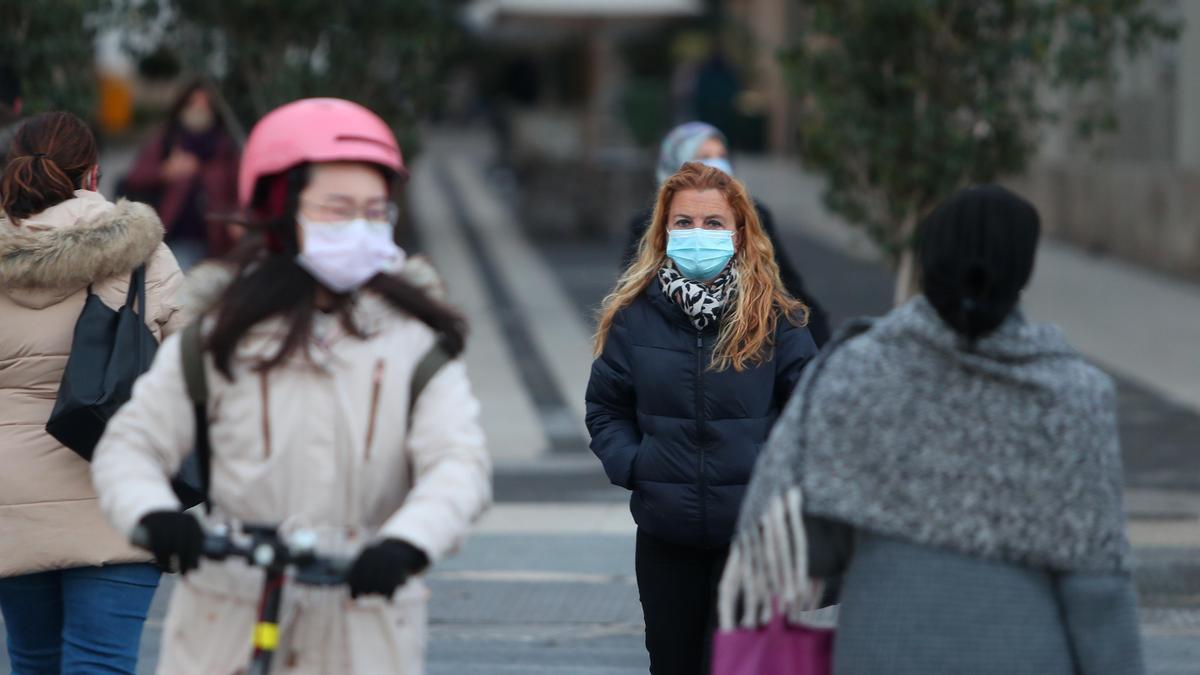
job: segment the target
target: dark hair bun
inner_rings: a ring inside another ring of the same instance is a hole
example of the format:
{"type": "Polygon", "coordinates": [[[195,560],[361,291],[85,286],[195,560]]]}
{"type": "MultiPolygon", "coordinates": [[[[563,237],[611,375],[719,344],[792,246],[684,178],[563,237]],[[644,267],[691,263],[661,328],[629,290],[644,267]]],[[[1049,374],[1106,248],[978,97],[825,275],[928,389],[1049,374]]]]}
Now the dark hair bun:
{"type": "Polygon", "coordinates": [[[971,340],[979,339],[996,329],[1015,309],[1022,291],[1031,277],[1040,228],[1040,220],[1035,208],[1022,198],[1000,186],[988,185],[962,190],[940,205],[922,221],[918,230],[917,253],[921,269],[923,291],[942,319],[957,332],[971,340]]]}

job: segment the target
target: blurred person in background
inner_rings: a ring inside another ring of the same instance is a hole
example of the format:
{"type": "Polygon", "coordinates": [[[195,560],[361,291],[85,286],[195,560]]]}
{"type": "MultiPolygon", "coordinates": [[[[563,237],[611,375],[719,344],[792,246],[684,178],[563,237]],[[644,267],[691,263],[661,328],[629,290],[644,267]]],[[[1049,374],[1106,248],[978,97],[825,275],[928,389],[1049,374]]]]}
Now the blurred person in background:
{"type": "Polygon", "coordinates": [[[691,161],[661,183],[652,220],[633,261],[602,305],[595,342],[596,353],[586,394],[590,444],[613,484],[631,490],[631,509],[638,527],[635,566],[646,627],[646,643],[654,675],[693,675],[704,672],[714,620],[715,594],[739,507],[758,451],[806,365],[817,349],[805,324],[807,308],[783,287],[769,241],[744,187],[727,172],[691,161]]]}
{"type": "Polygon", "coordinates": [[[73,343],[74,330],[90,291],[115,310],[125,304],[132,269],[145,264],[145,306],[137,309],[157,339],[172,332],[179,324],[174,297],[183,277],[171,253],[162,242],[162,223],[150,206],[129,202],[111,203],[95,191],[99,176],[96,142],[87,126],[72,114],[56,112],[29,117],[14,134],[0,188],[3,197],[0,233],[0,543],[0,610],[3,614],[10,660],[15,673],[45,675],[64,673],[134,673],[142,629],[159,577],[146,552],[132,547],[108,523],[98,506],[86,460],[45,432],[73,343]]]}
{"type": "MultiPolygon", "coordinates": [[[[398,214],[390,192],[407,174],[396,138],[383,120],[362,106],[341,99],[305,99],[270,111],[250,133],[241,162],[239,201],[263,233],[238,249],[235,271],[211,292],[200,322],[212,445],[211,514],[200,516],[209,527],[224,523],[255,523],[278,527],[298,525],[317,535],[317,553],[353,559],[343,587],[289,586],[283,597],[281,659],[293,674],[424,673],[428,592],[420,573],[455,550],[491,499],[490,461],[478,419],[479,407],[460,356],[465,345],[465,321],[415,281],[404,252],[393,243],[398,214]],[[436,347],[445,359],[411,401],[414,374],[436,347]]],[[[103,507],[117,528],[128,536],[140,529],[159,561],[176,560],[185,576],[175,587],[166,619],[159,673],[237,673],[250,659],[263,573],[238,562],[200,559],[205,535],[198,518],[181,511],[169,481],[193,447],[195,427],[183,369],[180,338],[165,342],[150,371],[136,384],[131,401],[113,418],[96,451],[92,472],[103,507]]]]}
{"type": "Polygon", "coordinates": [[[702,62],[696,72],[693,107],[695,111],[695,118],[713,125],[717,128],[732,129],[736,123],[737,113],[734,106],[743,87],[735,67],[718,41],[714,49],[702,62]]]}
{"type": "MultiPolygon", "coordinates": [[[[18,127],[23,106],[20,79],[15,69],[8,64],[0,63],[0,162],[4,161],[7,156],[12,137],[18,127]]],[[[4,167],[0,163],[0,171],[4,167]]]]}
{"type": "Polygon", "coordinates": [[[166,125],[144,145],[120,189],[125,195],[151,203],[158,211],[167,229],[166,239],[185,270],[204,258],[225,255],[233,245],[235,236],[230,226],[217,216],[230,214],[235,210],[239,153],[238,143],[220,114],[215,89],[202,79],[187,86],[170,108],[166,125]]]}
{"type": "MultiPolygon", "coordinates": [[[[690,122],[675,127],[662,141],[656,167],[656,179],[660,185],[677,171],[686,162],[695,161],[721,170],[730,175],[734,175],[726,137],[718,128],[703,122],[690,122]]],[[[819,348],[828,340],[830,333],[827,314],[814,297],[805,289],[803,279],[787,254],[777,233],[772,215],[768,208],[755,199],[754,206],[764,231],[774,248],[775,258],[784,286],[793,297],[803,302],[809,309],[808,329],[819,348]]],[[[637,257],[638,247],[650,224],[652,207],[635,214],[630,221],[629,228],[630,235],[626,246],[622,267],[627,267],[637,257]]]]}
{"type": "Polygon", "coordinates": [[[1078,355],[1055,326],[1028,322],[1017,305],[1033,270],[1040,225],[1034,206],[1002,187],[985,186],[965,189],[938,206],[919,226],[917,247],[923,294],[878,320],[860,320],[844,329],[807,371],[756,467],[722,585],[722,613],[735,611],[751,625],[759,623],[773,600],[784,613],[799,610],[807,578],[842,579],[833,671],[850,675],[924,675],[928,673],[1138,675],[1144,672],[1122,499],[1123,481],[1113,381],[1078,355]],[[790,551],[807,552],[807,564],[786,565],[790,551]]]}

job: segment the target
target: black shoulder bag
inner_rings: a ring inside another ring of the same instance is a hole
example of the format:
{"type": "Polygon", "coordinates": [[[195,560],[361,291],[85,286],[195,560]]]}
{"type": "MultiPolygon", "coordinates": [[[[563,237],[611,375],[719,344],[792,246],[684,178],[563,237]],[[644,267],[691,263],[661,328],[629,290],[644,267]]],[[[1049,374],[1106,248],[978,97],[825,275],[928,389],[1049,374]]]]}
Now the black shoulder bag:
{"type": "Polygon", "coordinates": [[[114,312],[89,288],[84,308],[76,322],[71,349],[53,409],[45,430],[61,443],[89,461],[109,420],[130,397],[135,380],[149,368],[158,346],[155,338],[139,314],[145,312],[145,265],[132,271],[125,304],[114,312]]]}
{"type": "MultiPolygon", "coordinates": [[[[157,340],[144,322],[145,302],[145,265],[132,271],[125,305],[117,310],[110,309],[89,287],[87,300],[75,327],[71,351],[63,375],[55,405],[45,428],[50,435],[89,462],[109,420],[130,397],[135,380],[149,369],[158,347],[157,340]]],[[[173,482],[174,490],[186,508],[199,503],[197,486],[186,465],[173,482]]]]}

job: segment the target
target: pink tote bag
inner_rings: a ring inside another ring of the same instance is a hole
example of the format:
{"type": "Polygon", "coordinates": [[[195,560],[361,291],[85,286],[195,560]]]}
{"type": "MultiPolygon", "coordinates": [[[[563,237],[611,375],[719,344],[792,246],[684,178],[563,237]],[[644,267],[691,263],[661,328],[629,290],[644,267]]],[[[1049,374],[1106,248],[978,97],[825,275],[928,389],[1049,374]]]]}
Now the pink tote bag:
{"type": "Polygon", "coordinates": [[[739,628],[718,631],[714,637],[712,675],[829,675],[831,670],[834,630],[789,623],[784,614],[776,612],[769,625],[759,628],[739,628]]]}

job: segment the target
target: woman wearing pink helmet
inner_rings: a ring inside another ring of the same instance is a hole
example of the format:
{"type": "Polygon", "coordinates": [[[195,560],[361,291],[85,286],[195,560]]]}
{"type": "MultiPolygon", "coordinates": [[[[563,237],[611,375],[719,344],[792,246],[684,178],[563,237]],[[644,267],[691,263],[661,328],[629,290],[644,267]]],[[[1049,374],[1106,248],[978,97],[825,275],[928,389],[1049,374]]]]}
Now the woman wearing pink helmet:
{"type": "Polygon", "coordinates": [[[336,99],[307,99],[283,106],[260,120],[247,141],[240,169],[239,201],[263,235],[250,240],[236,259],[236,273],[197,319],[208,393],[204,410],[211,447],[210,512],[200,520],[181,512],[169,482],[197,440],[187,369],[189,332],[165,342],[151,370],[138,382],[132,399],[111,422],[94,458],[93,474],[102,507],[118,530],[139,537],[161,562],[187,573],[175,588],[165,628],[160,673],[230,673],[244,667],[254,650],[275,652],[275,665],[292,673],[422,673],[428,592],[418,574],[457,547],[468,527],[490,502],[490,467],[474,398],[462,362],[464,320],[404,275],[405,255],[393,242],[396,211],[388,186],[407,175],[396,139],[383,121],[358,104],[336,99]],[[232,560],[214,561],[211,532],[226,524],[246,532],[248,524],[269,526],[290,547],[302,531],[317,554],[351,561],[342,586],[307,586],[297,569],[269,623],[257,601],[264,586],[262,570],[232,560]]]}

